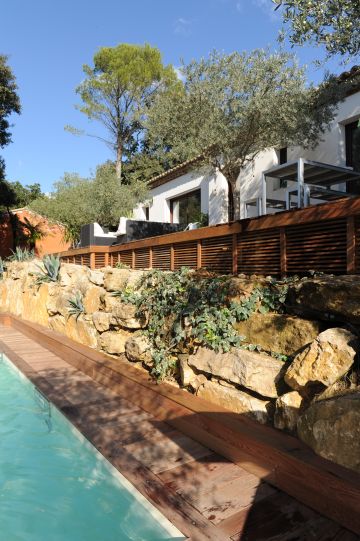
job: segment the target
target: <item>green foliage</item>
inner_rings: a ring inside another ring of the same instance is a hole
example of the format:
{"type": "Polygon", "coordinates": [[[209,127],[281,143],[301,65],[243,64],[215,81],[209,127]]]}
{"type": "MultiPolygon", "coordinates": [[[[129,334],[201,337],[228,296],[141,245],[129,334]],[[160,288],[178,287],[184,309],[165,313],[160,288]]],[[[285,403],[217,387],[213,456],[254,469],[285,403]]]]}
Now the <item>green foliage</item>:
{"type": "Polygon", "coordinates": [[[0,209],[4,209],[10,211],[10,209],[16,207],[16,203],[17,201],[15,192],[11,184],[7,181],[0,179],[0,209]]]}
{"type": "Polygon", "coordinates": [[[3,273],[4,275],[5,269],[4,262],[0,256],[0,279],[4,278],[3,277],[3,273]]]}
{"type": "MultiPolygon", "coordinates": [[[[165,90],[169,83],[174,83],[177,79],[172,66],[163,66],[160,50],[147,44],[143,46],[123,43],[113,47],[102,47],[94,56],[94,66],[83,65],[85,78],[76,90],[82,101],[82,105],[77,108],[90,119],[101,123],[106,129],[109,135],[108,139],[100,138],[116,153],[116,175],[118,179],[122,179],[122,163],[124,157],[129,158],[137,148],[137,142],[143,130],[144,118],[156,95],[165,90]]],[[[78,130],[67,126],[67,129],[77,134],[82,133],[78,130]]]]}
{"type": "Polygon", "coordinates": [[[251,162],[263,150],[271,147],[294,146],[313,147],[328,127],[334,116],[338,102],[343,97],[344,88],[331,76],[322,84],[315,88],[307,84],[304,69],[298,67],[295,57],[284,52],[272,54],[265,50],[256,50],[251,52],[224,54],[215,51],[207,58],[182,66],[182,72],[185,79],[183,90],[164,93],[158,96],[148,118],[148,138],[155,148],[168,149],[173,159],[184,160],[203,154],[205,163],[217,168],[224,174],[236,194],[236,181],[242,168],[251,162]]]}
{"type": "Polygon", "coordinates": [[[59,274],[61,262],[58,256],[50,255],[45,255],[42,261],[44,266],[44,269],[41,268],[41,272],[35,274],[37,277],[35,283],[40,286],[42,283],[53,282],[57,282],[59,279],[59,274]]]}
{"type": "Polygon", "coordinates": [[[117,262],[115,266],[115,268],[122,269],[130,269],[130,266],[122,262],[117,262]]]}
{"type": "Polygon", "coordinates": [[[112,228],[117,228],[120,216],[130,216],[133,209],[138,203],[146,199],[148,191],[145,184],[141,182],[133,182],[127,185],[119,185],[115,172],[114,164],[109,161],[97,168],[95,176],[88,179],[82,178],[78,175],[66,173],[62,179],[54,184],[54,189],[50,197],[43,197],[32,202],[29,207],[47,218],[63,223],[66,227],[66,239],[75,243],[79,238],[81,226],[87,223],[98,222],[102,225],[112,228]]]}
{"type": "MultiPolygon", "coordinates": [[[[8,118],[13,113],[20,114],[21,109],[20,102],[17,92],[17,87],[13,73],[7,63],[7,57],[4,55],[0,55],[0,148],[3,148],[11,142],[10,124],[8,118]]],[[[0,158],[0,181],[4,180],[5,176],[5,167],[4,160],[0,158]]]]}
{"type": "MultiPolygon", "coordinates": [[[[273,283],[268,287],[255,289],[251,295],[240,303],[229,299],[229,279],[222,277],[201,277],[185,268],[178,271],[170,273],[155,270],[148,273],[141,279],[136,290],[128,289],[113,294],[120,297],[123,302],[134,304],[137,308],[137,315],[143,318],[145,313],[149,316],[148,326],[145,332],[152,345],[152,353],[154,364],[153,373],[157,379],[162,379],[173,372],[176,366],[176,354],[184,350],[191,351],[198,345],[204,345],[216,351],[228,351],[232,347],[242,347],[242,338],[234,328],[234,322],[247,319],[255,311],[261,308],[265,310],[281,310],[283,305],[286,285],[279,292],[273,283]]],[[[244,346],[248,349],[252,346],[244,346]]]]}
{"type": "Polygon", "coordinates": [[[16,251],[12,251],[12,255],[8,258],[11,261],[15,261],[22,262],[34,259],[35,255],[34,250],[30,250],[27,248],[22,248],[18,245],[15,250],[16,251]]]}
{"type": "Polygon", "coordinates": [[[22,230],[23,241],[32,249],[34,249],[36,241],[40,240],[44,238],[46,234],[41,228],[39,224],[34,224],[29,221],[25,216],[23,220],[24,221],[20,221],[20,226],[22,230]]]}
{"type": "Polygon", "coordinates": [[[77,320],[79,316],[85,312],[82,296],[80,292],[77,292],[74,298],[70,299],[69,299],[68,303],[70,307],[68,311],[69,312],[69,316],[74,315],[76,319],[77,320]]]}
{"type": "Polygon", "coordinates": [[[8,182],[9,186],[13,190],[15,197],[15,201],[13,207],[18,208],[25,207],[29,205],[33,200],[40,198],[44,196],[41,190],[41,187],[39,183],[36,183],[24,186],[20,182],[16,181],[14,182],[8,182]]]}
{"type": "MultiPolygon", "coordinates": [[[[284,24],[288,31],[288,36],[291,44],[302,45],[308,42],[317,44],[325,47],[328,58],[338,54],[350,60],[360,54],[360,4],[358,0],[273,0],[282,10],[284,24]]],[[[283,40],[287,31],[282,36],[283,40]]]]}

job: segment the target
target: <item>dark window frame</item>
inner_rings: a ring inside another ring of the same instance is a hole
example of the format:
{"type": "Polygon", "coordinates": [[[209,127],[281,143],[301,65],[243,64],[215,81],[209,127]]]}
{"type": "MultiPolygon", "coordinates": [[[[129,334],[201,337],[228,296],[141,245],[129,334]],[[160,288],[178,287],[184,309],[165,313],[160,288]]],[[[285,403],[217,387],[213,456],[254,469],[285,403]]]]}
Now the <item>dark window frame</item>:
{"type": "Polygon", "coordinates": [[[200,206],[201,204],[201,190],[200,188],[198,189],[192,190],[184,194],[175,197],[170,199],[169,201],[170,205],[170,223],[174,223],[173,219],[174,219],[173,213],[173,209],[174,203],[188,198],[194,195],[195,194],[199,194],[200,198],[200,206]]]}
{"type": "MultiPolygon", "coordinates": [[[[353,137],[355,130],[360,128],[360,119],[358,119],[345,125],[345,144],[346,166],[350,167],[354,167],[353,142],[353,137]]],[[[347,193],[353,193],[360,194],[360,185],[359,181],[355,180],[347,183],[346,187],[347,193]]]]}

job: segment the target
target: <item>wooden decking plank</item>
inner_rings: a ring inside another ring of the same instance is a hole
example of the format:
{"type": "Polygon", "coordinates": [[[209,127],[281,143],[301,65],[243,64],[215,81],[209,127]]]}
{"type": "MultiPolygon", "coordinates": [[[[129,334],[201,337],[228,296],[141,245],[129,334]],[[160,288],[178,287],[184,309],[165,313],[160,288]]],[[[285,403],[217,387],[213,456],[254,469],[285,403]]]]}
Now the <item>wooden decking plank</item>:
{"type": "Polygon", "coordinates": [[[125,446],[126,450],[130,453],[140,462],[150,469],[154,473],[158,473],[175,467],[181,464],[187,463],[207,455],[212,454],[210,450],[184,435],[179,433],[175,435],[172,433],[168,436],[164,433],[161,438],[157,433],[156,442],[152,441],[151,437],[129,444],[125,446]]]}
{"type": "Polygon", "coordinates": [[[311,541],[330,540],[332,535],[340,529],[338,525],[304,506],[295,500],[286,497],[285,493],[277,492],[277,494],[255,503],[242,511],[223,521],[220,525],[225,534],[231,535],[231,539],[235,541],[292,541],[296,540],[311,541]],[[234,534],[235,528],[239,531],[234,534]]]}
{"type": "MultiPolygon", "coordinates": [[[[91,349],[85,367],[85,373],[100,376],[112,390],[104,393],[100,382],[64,370],[61,376],[70,383],[70,399],[58,406],[76,423],[80,423],[82,431],[125,475],[132,482],[160,508],[169,519],[173,512],[175,524],[194,541],[217,539],[223,541],[231,536],[235,540],[271,541],[304,540],[305,525],[317,533],[319,541],[353,541],[358,538],[334,523],[301,505],[286,494],[281,493],[285,503],[276,505],[278,492],[235,464],[230,464],[196,441],[209,442],[211,447],[229,454],[233,453],[243,461],[254,461],[250,435],[253,424],[245,421],[241,440],[231,432],[231,427],[241,425],[232,414],[220,408],[209,409],[209,404],[202,401],[198,411],[194,411],[196,399],[190,395],[187,409],[178,396],[189,396],[179,390],[155,385],[139,370],[138,381],[133,368],[130,379],[123,373],[126,364],[121,362],[121,373],[113,369],[114,361],[91,349]],[[264,524],[273,537],[266,537],[267,533],[257,527],[256,520],[264,524]],[[137,424],[145,426],[136,431],[135,416],[145,414],[137,424]],[[295,525],[295,516],[302,517],[303,529],[295,525]],[[277,526],[270,518],[274,512],[279,516],[277,526]],[[83,393],[87,385],[91,391],[87,397],[83,393]],[[332,531],[333,537],[319,537],[332,531]],[[156,455],[160,457],[159,463],[153,462],[156,455]],[[76,403],[80,395],[85,401],[76,403]],[[159,419],[154,419],[153,414],[159,414],[159,419]],[[215,435],[211,432],[215,425],[215,435]],[[222,428],[218,426],[223,419],[222,428]]],[[[50,368],[41,368],[41,359],[48,359],[49,350],[23,335],[10,327],[5,329],[13,331],[5,337],[5,331],[0,326],[0,341],[6,340],[10,359],[13,347],[20,364],[28,349],[33,368],[26,364],[25,369],[47,389],[51,400],[67,390],[61,382],[62,378],[47,370],[56,370],[57,361],[66,362],[64,358],[76,352],[73,367],[79,368],[87,349],[82,346],[78,352],[76,343],[70,348],[61,343],[61,356],[56,355],[56,341],[50,330],[45,333],[52,349],[50,368]],[[36,358],[40,372],[35,369],[36,358]]],[[[277,475],[288,485],[296,483],[301,494],[309,486],[302,470],[289,468],[285,460],[285,469],[271,469],[271,462],[265,469],[257,463],[249,465],[252,472],[260,470],[260,476],[268,475],[271,481],[280,484],[277,475]]],[[[306,448],[301,445],[294,446],[294,438],[285,438],[285,447],[281,448],[282,437],[277,435],[273,451],[276,463],[285,451],[299,457],[299,467],[307,459],[306,448]]],[[[324,462],[321,458],[312,462],[315,473],[313,483],[315,495],[324,462]]],[[[328,470],[332,482],[325,489],[333,492],[337,480],[336,471],[343,472],[330,464],[328,470]]],[[[37,340],[42,333],[37,326],[30,325],[27,332],[37,340]]],[[[258,445],[260,451],[269,433],[260,429],[258,445]]],[[[349,479],[350,490],[358,485],[349,479]]],[[[355,500],[353,509],[360,509],[355,500]]],[[[339,502],[344,495],[340,489],[339,502]]],[[[345,492],[345,499],[349,497],[350,492],[345,492]]]]}

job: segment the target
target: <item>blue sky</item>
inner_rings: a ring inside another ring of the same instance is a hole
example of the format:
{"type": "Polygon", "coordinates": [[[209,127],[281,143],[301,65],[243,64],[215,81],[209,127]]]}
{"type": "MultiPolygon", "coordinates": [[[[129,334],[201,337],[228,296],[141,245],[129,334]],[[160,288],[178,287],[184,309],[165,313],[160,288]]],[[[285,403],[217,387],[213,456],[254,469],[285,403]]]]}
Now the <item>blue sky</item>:
{"type": "MultiPolygon", "coordinates": [[[[79,102],[74,90],[82,79],[82,64],[91,64],[93,55],[100,46],[115,46],[122,42],[142,44],[146,41],[162,50],[164,62],[179,66],[181,57],[185,61],[207,55],[214,48],[227,52],[264,47],[278,48],[276,39],[281,22],[279,12],[275,13],[271,0],[131,0],[104,0],[95,3],[88,0],[12,0],[1,4],[0,53],[9,55],[9,62],[17,79],[22,106],[22,114],[13,118],[13,143],[0,152],[6,160],[8,180],[18,180],[25,184],[40,182],[45,191],[67,171],[86,176],[99,164],[112,157],[111,151],[98,140],[87,137],[76,137],[63,130],[67,123],[93,133],[99,133],[99,126],[89,122],[73,105],[79,102]]],[[[308,47],[295,50],[302,64],[309,64],[309,79],[317,82],[323,77],[324,68],[316,69],[310,63],[321,56],[320,49],[308,47]]],[[[343,68],[334,61],[325,66],[338,74],[343,68]]]]}

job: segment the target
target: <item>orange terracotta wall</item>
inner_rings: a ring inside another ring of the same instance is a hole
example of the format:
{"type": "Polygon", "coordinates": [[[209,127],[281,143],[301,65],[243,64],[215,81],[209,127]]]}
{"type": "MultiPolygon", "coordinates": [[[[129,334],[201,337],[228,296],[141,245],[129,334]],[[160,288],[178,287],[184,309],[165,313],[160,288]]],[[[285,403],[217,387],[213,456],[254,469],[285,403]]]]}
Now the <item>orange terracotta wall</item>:
{"type": "MultiPolygon", "coordinates": [[[[15,212],[19,219],[23,221],[25,217],[34,225],[38,225],[45,234],[44,238],[36,242],[35,249],[36,254],[40,257],[46,254],[49,254],[64,251],[70,248],[70,243],[63,240],[64,228],[59,224],[49,222],[46,218],[31,212],[26,209],[20,209],[15,212]]],[[[8,257],[11,253],[12,245],[12,232],[7,218],[3,223],[0,223],[0,257],[8,257]]]]}

